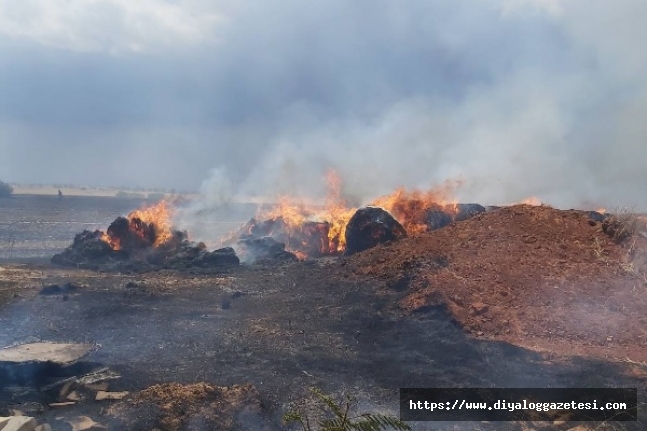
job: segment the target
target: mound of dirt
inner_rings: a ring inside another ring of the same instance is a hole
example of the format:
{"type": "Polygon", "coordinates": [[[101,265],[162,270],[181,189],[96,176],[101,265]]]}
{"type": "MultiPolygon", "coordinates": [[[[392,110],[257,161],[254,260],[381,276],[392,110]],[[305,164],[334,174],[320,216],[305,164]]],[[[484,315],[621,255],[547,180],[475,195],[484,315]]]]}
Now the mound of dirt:
{"type": "Polygon", "coordinates": [[[128,400],[119,403],[111,408],[111,415],[121,419],[128,423],[128,429],[158,429],[164,431],[176,431],[180,429],[211,429],[215,430],[266,429],[261,425],[264,414],[264,409],[256,389],[251,385],[225,387],[213,386],[206,383],[198,383],[187,385],[171,383],[152,386],[136,394],[128,400]]]}
{"type": "Polygon", "coordinates": [[[469,220],[452,224],[442,229],[403,239],[396,243],[382,245],[351,257],[342,262],[346,270],[342,275],[346,277],[369,277],[382,282],[382,286],[403,292],[400,306],[408,313],[422,313],[441,304],[446,305],[461,326],[477,336],[508,341],[518,345],[541,350],[548,347],[568,353],[580,353],[584,350],[603,355],[613,347],[615,353],[642,348],[647,359],[647,300],[645,280],[637,277],[627,258],[627,249],[615,243],[604,231],[602,224],[581,211],[564,211],[542,206],[517,205],[479,214],[469,220]]]}

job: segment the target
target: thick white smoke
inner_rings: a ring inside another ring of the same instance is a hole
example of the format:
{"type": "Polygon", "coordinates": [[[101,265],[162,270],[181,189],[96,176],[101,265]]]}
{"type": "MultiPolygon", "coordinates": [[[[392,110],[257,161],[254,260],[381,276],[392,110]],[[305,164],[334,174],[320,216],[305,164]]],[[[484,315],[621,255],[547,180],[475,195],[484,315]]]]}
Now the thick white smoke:
{"type": "MultiPolygon", "coordinates": [[[[559,2],[533,0],[520,3],[490,1],[474,3],[477,11],[486,5],[499,14],[495,20],[481,23],[480,31],[467,31],[467,39],[451,42],[457,56],[472,55],[475,61],[479,54],[469,51],[470,37],[489,36],[494,44],[503,34],[486,26],[493,25],[515,28],[525,24],[536,27],[530,41],[518,42],[522,50],[503,67],[493,71],[489,79],[466,83],[459,98],[452,95],[405,95],[377,107],[372,115],[349,115],[341,119],[316,121],[316,105],[299,103],[298,109],[286,108],[283,115],[284,126],[268,139],[268,145],[236,192],[246,196],[272,197],[280,194],[322,196],[324,191],[323,175],[330,168],[337,170],[344,181],[346,194],[356,202],[365,203],[400,186],[426,188],[439,184],[448,179],[464,178],[464,186],[457,193],[457,199],[485,204],[507,204],[535,195],[543,202],[562,208],[589,206],[629,206],[644,209],[642,191],[647,181],[647,128],[644,122],[647,112],[647,56],[639,43],[647,34],[638,17],[647,13],[647,5],[643,2],[628,0],[617,2],[559,2]],[[564,47],[545,42],[552,37],[562,39],[564,47]]],[[[452,19],[459,29],[469,25],[474,18],[468,10],[453,13],[452,19]]],[[[500,67],[497,60],[492,59],[493,67],[500,67]]]]}

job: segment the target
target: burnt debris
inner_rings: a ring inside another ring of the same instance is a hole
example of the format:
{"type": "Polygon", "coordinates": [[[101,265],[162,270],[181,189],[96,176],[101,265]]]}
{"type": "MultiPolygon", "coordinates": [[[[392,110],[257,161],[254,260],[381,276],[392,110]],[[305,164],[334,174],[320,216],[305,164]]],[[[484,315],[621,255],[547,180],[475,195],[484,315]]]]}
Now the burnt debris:
{"type": "Polygon", "coordinates": [[[393,241],[405,238],[407,234],[404,228],[390,213],[379,207],[366,207],[360,209],[352,216],[347,225],[345,237],[346,239],[346,255],[351,255],[389,241],[393,241]]]}
{"type": "Polygon", "coordinates": [[[92,265],[99,265],[118,262],[127,260],[130,256],[128,252],[123,250],[114,250],[109,243],[102,239],[104,236],[103,232],[97,230],[93,232],[85,230],[76,235],[71,245],[62,252],[55,255],[51,258],[52,263],[59,265],[68,266],[89,267],[92,265]]]}
{"type": "Polygon", "coordinates": [[[238,252],[245,262],[251,263],[275,261],[282,262],[298,261],[297,255],[285,250],[286,245],[269,236],[257,238],[250,235],[244,235],[237,243],[238,252]]]}

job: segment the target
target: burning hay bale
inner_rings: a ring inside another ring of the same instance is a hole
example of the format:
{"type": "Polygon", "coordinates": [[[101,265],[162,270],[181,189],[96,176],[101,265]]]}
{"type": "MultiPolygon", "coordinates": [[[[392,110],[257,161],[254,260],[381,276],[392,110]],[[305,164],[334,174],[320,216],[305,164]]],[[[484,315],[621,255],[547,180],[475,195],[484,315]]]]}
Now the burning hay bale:
{"type": "Polygon", "coordinates": [[[329,254],[335,254],[331,251],[336,249],[338,242],[329,238],[330,226],[329,222],[307,221],[298,224],[288,223],[282,216],[277,218],[259,221],[253,217],[243,229],[243,233],[239,235],[237,243],[244,252],[250,252],[249,256],[256,257],[254,260],[293,260],[294,257],[303,259],[320,257],[329,254]]]}
{"type": "Polygon", "coordinates": [[[446,205],[451,199],[451,192],[458,184],[448,183],[425,192],[416,190],[410,191],[400,188],[393,193],[376,199],[367,207],[360,209],[349,205],[341,192],[341,180],[333,171],[327,174],[328,191],[325,202],[318,204],[284,196],[270,208],[261,208],[253,219],[224,243],[236,247],[245,255],[244,260],[253,261],[257,255],[264,260],[282,260],[292,258],[286,252],[295,255],[299,260],[355,253],[383,242],[398,239],[409,234],[417,234],[441,228],[457,221],[462,221],[486,212],[486,208],[477,204],[460,204],[446,205]],[[355,244],[346,244],[349,239],[355,244]]]}
{"type": "Polygon", "coordinates": [[[156,228],[154,223],[147,223],[138,218],[129,219],[125,217],[119,217],[107,228],[107,235],[112,246],[117,248],[129,250],[142,249],[152,247],[155,243],[157,236],[156,228]]]}
{"type": "MultiPolygon", "coordinates": [[[[348,255],[373,247],[380,243],[399,239],[410,233],[418,233],[442,228],[456,221],[464,221],[487,210],[479,204],[464,204],[442,205],[421,203],[411,212],[398,207],[394,216],[387,210],[377,206],[370,206],[356,210],[351,215],[344,211],[344,217],[333,218],[333,223],[325,219],[318,221],[309,220],[305,216],[284,218],[278,210],[274,217],[261,219],[252,218],[229,243],[235,244],[246,261],[270,260],[275,261],[292,260],[295,255],[299,260],[339,255],[344,252],[348,255]],[[401,218],[407,222],[402,224],[397,220],[401,218]],[[347,214],[348,221],[344,220],[347,214]]],[[[282,209],[283,213],[290,214],[288,210],[282,209]]]]}
{"type": "Polygon", "coordinates": [[[166,204],[162,202],[154,207],[144,210],[134,212],[125,217],[119,217],[110,225],[105,233],[101,231],[85,231],[76,235],[72,244],[62,252],[53,256],[52,263],[65,266],[71,266],[95,269],[121,269],[125,268],[142,270],[160,268],[182,269],[192,267],[206,267],[238,265],[240,262],[233,249],[229,247],[209,252],[204,243],[189,242],[187,233],[171,229],[166,204]]]}
{"type": "Polygon", "coordinates": [[[346,228],[345,234],[346,242],[346,255],[350,255],[376,246],[384,242],[398,240],[407,236],[406,232],[402,225],[388,212],[381,208],[375,207],[367,207],[357,210],[350,220],[346,228]]]}

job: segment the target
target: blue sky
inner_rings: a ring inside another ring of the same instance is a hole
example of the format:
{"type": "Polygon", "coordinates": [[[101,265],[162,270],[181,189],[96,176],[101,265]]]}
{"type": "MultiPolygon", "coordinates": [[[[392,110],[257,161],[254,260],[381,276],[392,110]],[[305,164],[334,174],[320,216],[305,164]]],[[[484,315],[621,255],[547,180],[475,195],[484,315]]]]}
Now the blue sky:
{"type": "Polygon", "coordinates": [[[399,186],[428,187],[448,179],[463,177],[466,186],[458,192],[460,199],[497,203],[514,201],[533,194],[560,207],[581,203],[639,205],[647,180],[647,52],[642,45],[647,35],[642,19],[647,13],[647,3],[640,0],[519,0],[331,1],[227,2],[196,0],[95,0],[0,0],[0,179],[13,182],[124,185],[202,190],[206,193],[260,195],[282,193],[321,194],[321,177],[329,167],[340,171],[350,196],[362,202],[399,186]]]}

